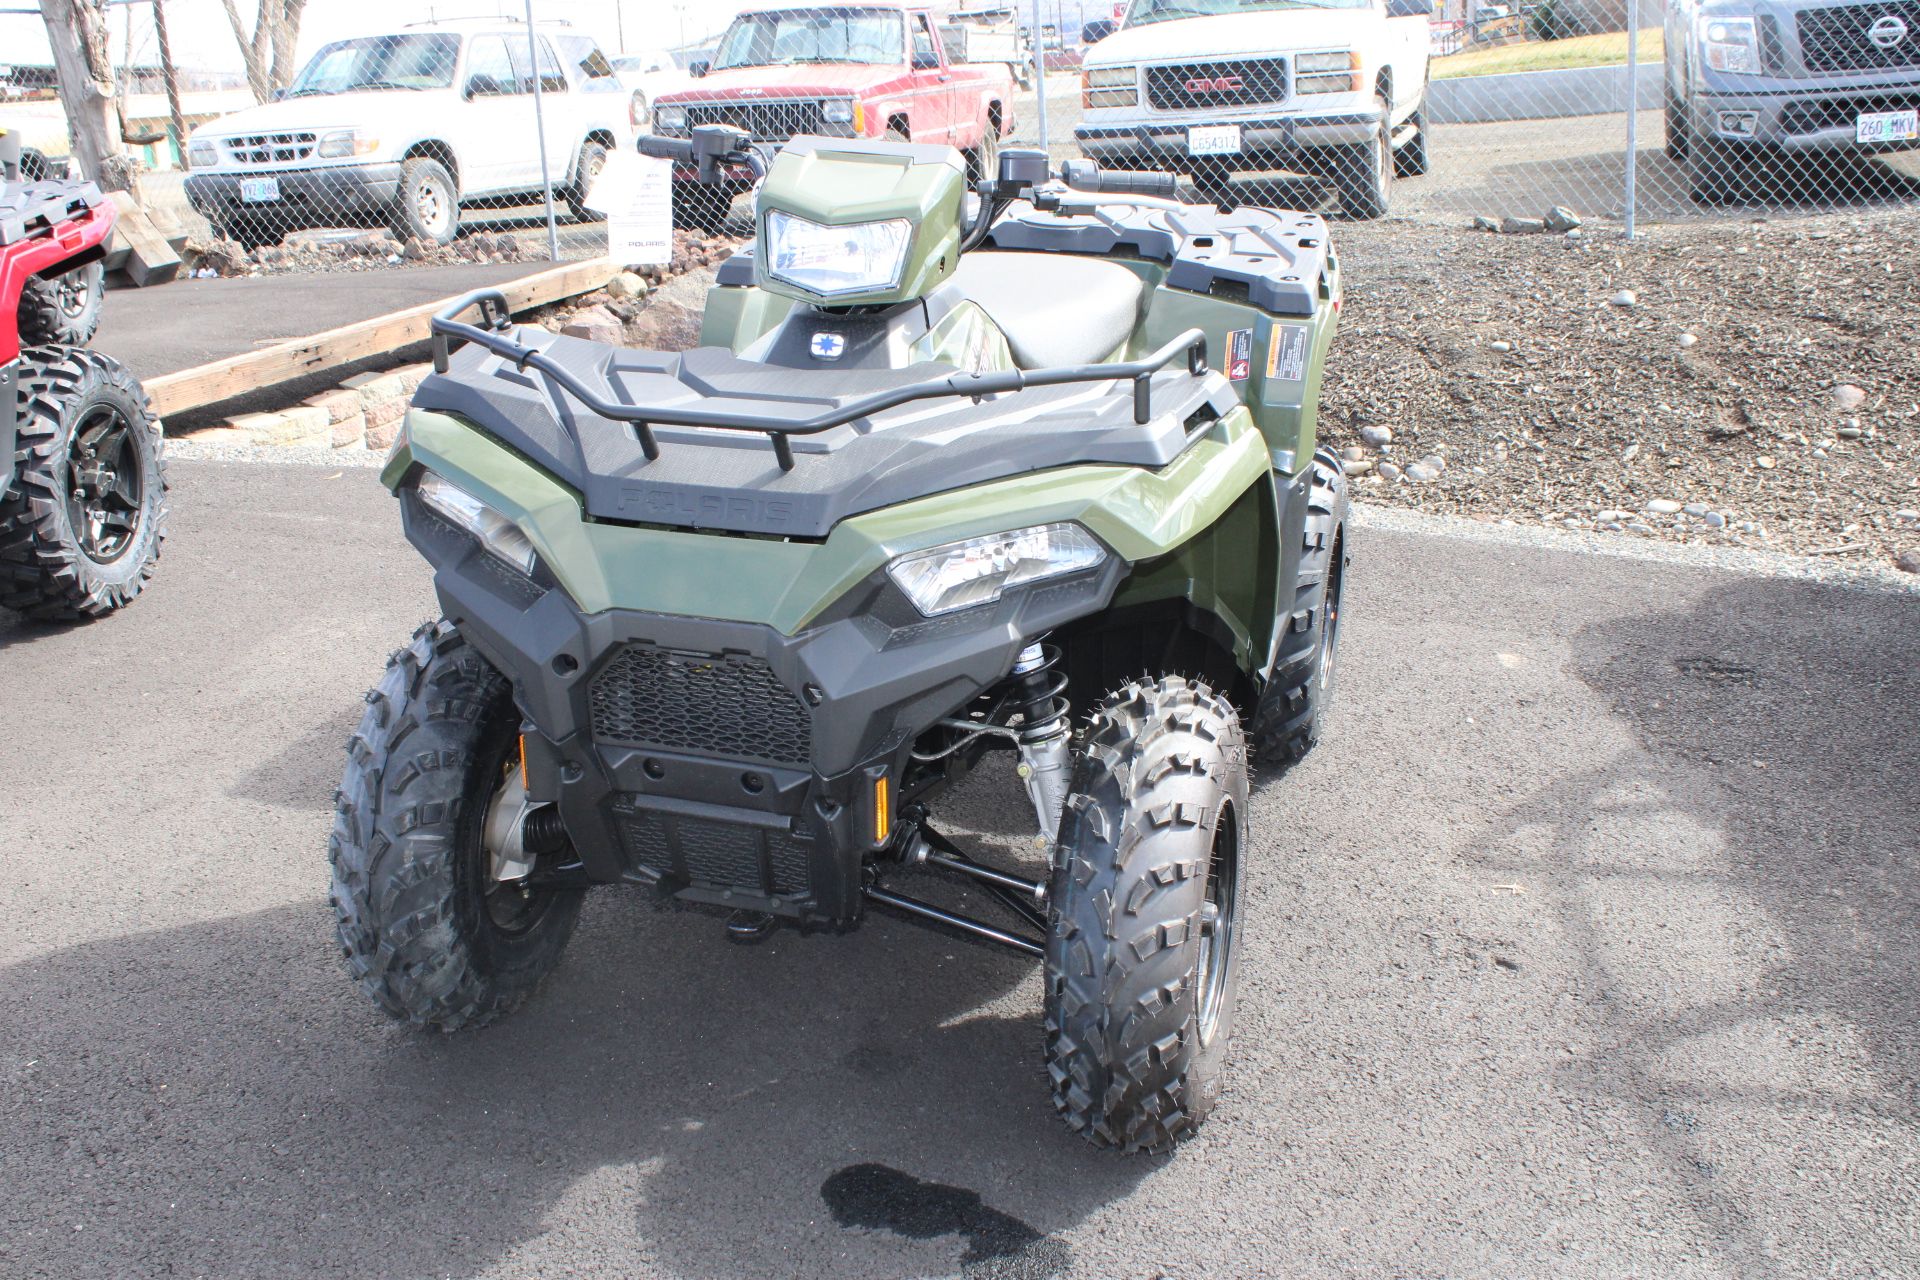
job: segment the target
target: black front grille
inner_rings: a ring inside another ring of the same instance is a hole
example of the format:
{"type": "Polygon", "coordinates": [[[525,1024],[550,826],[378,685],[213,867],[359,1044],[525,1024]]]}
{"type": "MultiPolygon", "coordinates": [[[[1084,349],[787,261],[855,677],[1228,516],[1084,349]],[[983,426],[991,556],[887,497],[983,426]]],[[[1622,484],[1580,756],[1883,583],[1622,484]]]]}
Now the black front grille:
{"type": "Polygon", "coordinates": [[[1251,59],[1213,62],[1151,66],[1146,69],[1147,98],[1152,107],[1162,110],[1185,110],[1280,103],[1286,98],[1286,63],[1284,59],[1251,59]]]}
{"type": "Polygon", "coordinates": [[[784,143],[797,135],[821,133],[821,104],[816,101],[777,101],[766,102],[711,103],[687,106],[689,127],[711,124],[727,124],[748,130],[756,141],[784,143]]]}
{"type": "Polygon", "coordinates": [[[1864,95],[1851,97],[1792,102],[1781,110],[1781,130],[1788,135],[1805,135],[1829,129],[1853,129],[1860,114],[1920,109],[1920,91],[1900,94],[1864,95]]]}
{"type": "Polygon", "coordinates": [[[700,888],[729,889],[770,896],[804,895],[811,889],[811,842],[781,828],[732,823],[648,810],[623,795],[615,804],[619,829],[629,857],[637,865],[700,888]]]}
{"type": "Polygon", "coordinates": [[[233,160],[239,163],[259,165],[293,163],[309,159],[314,153],[316,137],[312,132],[300,132],[237,136],[226,139],[226,145],[233,160]]]}
{"type": "Polygon", "coordinates": [[[1818,72],[1871,70],[1920,66],[1920,0],[1881,0],[1874,3],[1798,11],[1796,19],[1803,64],[1809,71],[1818,72]],[[1873,40],[1873,32],[1882,19],[1892,19],[1906,26],[1905,38],[1884,47],[1873,40]]]}
{"type": "Polygon", "coordinates": [[[761,659],[741,654],[712,655],[671,650],[632,642],[621,649],[593,678],[590,695],[593,731],[598,742],[803,767],[811,761],[810,708],[761,659]]]}

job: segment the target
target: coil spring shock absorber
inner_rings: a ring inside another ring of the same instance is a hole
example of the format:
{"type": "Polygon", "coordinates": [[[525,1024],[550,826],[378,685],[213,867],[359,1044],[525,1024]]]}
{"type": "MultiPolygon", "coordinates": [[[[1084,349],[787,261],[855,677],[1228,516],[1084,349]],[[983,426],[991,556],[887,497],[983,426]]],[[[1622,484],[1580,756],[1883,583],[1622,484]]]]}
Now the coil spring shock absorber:
{"type": "Polygon", "coordinates": [[[1013,697],[1011,710],[1022,718],[1018,733],[1019,772],[1033,803],[1043,845],[1054,842],[1071,782],[1071,704],[1065,696],[1067,676],[1060,668],[1061,654],[1058,646],[1037,641],[1027,645],[1017,657],[1008,680],[1013,697]]]}

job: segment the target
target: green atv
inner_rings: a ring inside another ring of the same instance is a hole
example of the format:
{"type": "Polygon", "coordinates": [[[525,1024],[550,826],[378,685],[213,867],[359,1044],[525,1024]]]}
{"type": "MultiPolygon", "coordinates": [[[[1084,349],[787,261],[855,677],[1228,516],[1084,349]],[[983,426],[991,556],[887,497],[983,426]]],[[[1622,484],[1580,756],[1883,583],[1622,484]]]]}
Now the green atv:
{"type": "Polygon", "coordinates": [[[1163,175],[1117,174],[1014,150],[970,193],[961,156],[945,146],[799,138],[770,160],[731,128],[641,143],[726,182],[745,168],[759,179],[756,247],[725,262],[708,300],[702,347],[681,354],[625,349],[511,324],[498,292],[468,294],[435,319],[435,359],[384,472],[410,540],[433,566],[443,615],[393,658],[352,740],[330,848],[339,939],[358,985],[392,1017],[444,1030],[485,1023],[516,1006],[560,958],[590,885],[628,883],[727,913],[728,934],[752,942],[779,924],[840,932],[879,907],[1042,958],[1046,1051],[1057,1110],[1087,1138],[1129,1150],[1163,1150],[1193,1130],[1217,1099],[1234,1015],[1237,919],[1250,859],[1249,755],[1283,768],[1312,746],[1332,692],[1341,588],[1349,558],[1343,473],[1313,442],[1318,383],[1342,296],[1324,222],[1314,215],[1185,205],[1163,175]],[[1045,873],[983,863],[934,827],[935,801],[978,763],[1008,757],[1031,802],[1045,873]],[[903,892],[899,881],[931,872],[982,890],[1010,913],[996,924],[903,892]]]}

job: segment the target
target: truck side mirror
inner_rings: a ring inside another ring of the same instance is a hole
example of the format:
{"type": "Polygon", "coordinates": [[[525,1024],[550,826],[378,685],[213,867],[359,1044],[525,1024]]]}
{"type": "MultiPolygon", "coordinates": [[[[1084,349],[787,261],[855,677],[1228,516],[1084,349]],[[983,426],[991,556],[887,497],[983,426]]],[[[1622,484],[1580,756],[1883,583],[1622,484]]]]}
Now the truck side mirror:
{"type": "Polygon", "coordinates": [[[712,67],[708,60],[694,60],[689,63],[687,70],[690,77],[699,78],[706,76],[712,67]]]}

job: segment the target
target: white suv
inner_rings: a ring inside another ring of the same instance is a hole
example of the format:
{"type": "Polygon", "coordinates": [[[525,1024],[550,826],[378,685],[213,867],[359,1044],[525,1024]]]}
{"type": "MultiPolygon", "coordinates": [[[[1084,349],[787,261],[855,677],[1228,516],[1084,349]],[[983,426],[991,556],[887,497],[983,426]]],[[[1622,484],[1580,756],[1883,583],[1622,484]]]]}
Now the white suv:
{"type": "Polygon", "coordinates": [[[220,118],[192,131],[189,144],[188,201],[221,232],[249,247],[276,242],[289,230],[325,226],[390,226],[398,236],[448,244],[458,230],[463,202],[528,196],[542,190],[541,137],[534,124],[535,48],[549,173],[577,216],[589,217],[579,201],[610,150],[632,142],[627,95],[595,41],[563,25],[540,24],[534,30],[497,19],[428,24],[326,44],[275,101],[220,118]]]}
{"type": "Polygon", "coordinates": [[[1086,153],[1103,164],[1126,168],[1173,168],[1191,173],[1202,188],[1223,194],[1229,174],[1244,171],[1295,170],[1331,179],[1350,218],[1378,218],[1388,211],[1393,177],[1427,171],[1426,97],[1432,0],[1131,0],[1121,28],[1088,50],[1082,67],[1084,116],[1074,135],[1086,153]]]}

